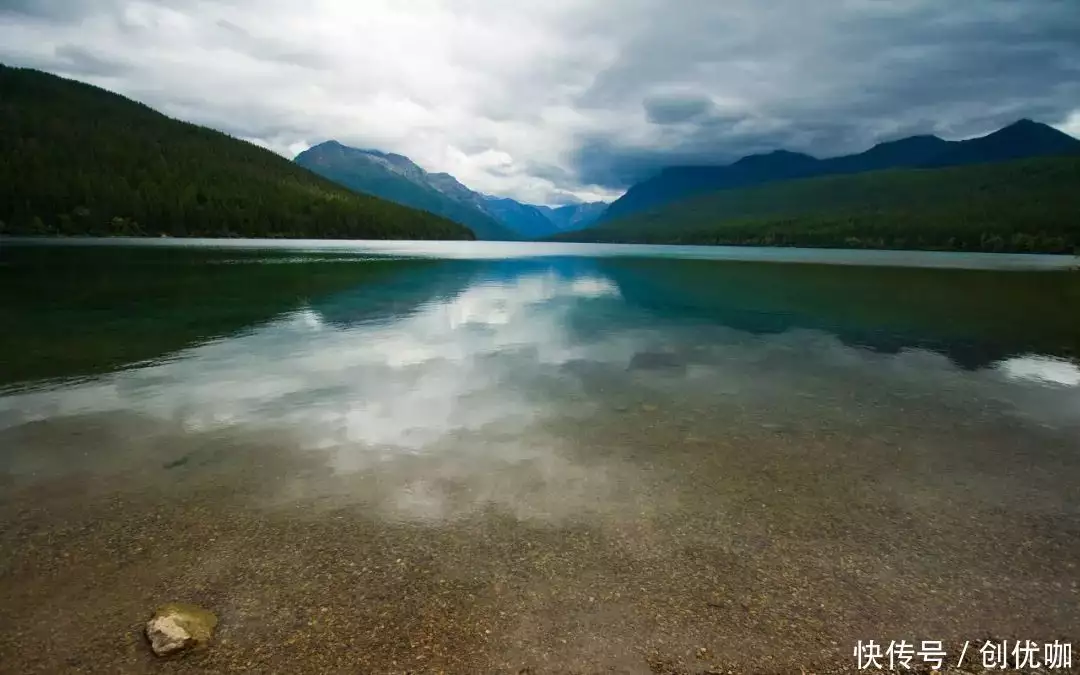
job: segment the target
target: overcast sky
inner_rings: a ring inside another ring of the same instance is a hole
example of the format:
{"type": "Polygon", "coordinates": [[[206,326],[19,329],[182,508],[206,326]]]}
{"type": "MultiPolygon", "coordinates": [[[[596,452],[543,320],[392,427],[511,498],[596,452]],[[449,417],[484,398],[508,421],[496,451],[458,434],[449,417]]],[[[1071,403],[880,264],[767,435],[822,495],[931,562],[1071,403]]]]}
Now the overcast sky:
{"type": "Polygon", "coordinates": [[[724,163],[749,153],[784,148],[826,156],[862,150],[876,142],[916,133],[936,133],[948,139],[980,135],[1024,116],[1080,135],[1080,1],[1068,0],[0,0],[0,62],[35,67],[102,86],[152,105],[169,115],[220,129],[290,156],[325,139],[405,154],[430,171],[448,171],[473,189],[541,204],[616,196],[630,183],[674,163],[724,163]]]}

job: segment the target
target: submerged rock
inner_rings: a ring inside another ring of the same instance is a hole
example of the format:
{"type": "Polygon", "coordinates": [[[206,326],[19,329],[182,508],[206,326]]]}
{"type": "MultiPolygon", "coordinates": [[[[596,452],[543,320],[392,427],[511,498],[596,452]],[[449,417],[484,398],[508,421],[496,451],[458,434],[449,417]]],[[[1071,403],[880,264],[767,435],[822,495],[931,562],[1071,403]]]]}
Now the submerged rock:
{"type": "Polygon", "coordinates": [[[644,352],[636,352],[629,362],[628,370],[664,370],[683,371],[686,367],[686,363],[684,359],[677,354],[672,352],[654,351],[648,351],[644,352]]]}
{"type": "Polygon", "coordinates": [[[159,608],[148,622],[146,628],[146,634],[153,652],[159,656],[167,656],[205,645],[209,642],[218,620],[215,614],[198,606],[184,603],[170,603],[159,608]]]}

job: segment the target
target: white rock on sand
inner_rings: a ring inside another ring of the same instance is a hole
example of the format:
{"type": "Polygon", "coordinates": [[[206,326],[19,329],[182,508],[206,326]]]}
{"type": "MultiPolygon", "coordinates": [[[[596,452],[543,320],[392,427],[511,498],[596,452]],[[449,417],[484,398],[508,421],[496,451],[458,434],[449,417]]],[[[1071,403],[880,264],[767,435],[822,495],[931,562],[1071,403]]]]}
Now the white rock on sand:
{"type": "Polygon", "coordinates": [[[180,603],[170,603],[159,608],[148,622],[146,628],[146,634],[153,652],[160,657],[179,653],[193,648],[205,646],[209,641],[217,622],[217,617],[211,612],[195,605],[180,603]]]}

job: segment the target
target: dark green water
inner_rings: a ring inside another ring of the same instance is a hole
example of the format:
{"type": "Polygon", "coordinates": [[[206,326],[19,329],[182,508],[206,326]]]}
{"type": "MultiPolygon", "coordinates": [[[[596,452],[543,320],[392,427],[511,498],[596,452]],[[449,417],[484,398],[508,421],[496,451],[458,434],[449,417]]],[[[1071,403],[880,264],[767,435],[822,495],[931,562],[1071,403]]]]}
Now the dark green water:
{"type": "MultiPolygon", "coordinates": [[[[393,323],[432,303],[452,304],[453,298],[472,289],[516,284],[598,284],[611,292],[584,295],[568,313],[567,330],[589,323],[591,330],[613,334],[642,326],[714,329],[721,327],[757,335],[807,328],[829,334],[849,345],[890,352],[916,347],[942,353],[964,368],[984,367],[1009,356],[1034,355],[1071,358],[1080,353],[1080,317],[1070,309],[1080,305],[1080,274],[1048,270],[955,269],[699,260],[677,257],[609,258],[601,245],[586,251],[591,257],[511,258],[529,254],[528,245],[495,253],[512,259],[463,260],[454,245],[455,259],[376,259],[367,251],[262,250],[197,247],[8,246],[0,254],[0,280],[5,290],[0,316],[6,328],[0,340],[0,384],[101,373],[169,356],[186,347],[248,331],[293,312],[329,313],[330,322],[393,323]]],[[[988,265],[984,256],[956,256],[965,265],[988,265]]],[[[909,252],[909,263],[935,256],[909,252]]]]}
{"type": "Polygon", "coordinates": [[[903,253],[662,249],[526,244],[362,244],[170,245],[22,245],[0,241],[0,509],[3,549],[0,661],[47,673],[65,658],[50,642],[56,613],[70,615],[72,641],[92,644],[101,622],[118,642],[78,665],[88,671],[149,672],[154,666],[131,635],[148,603],[177,599],[210,604],[223,614],[224,645],[185,668],[227,669],[271,653],[288,672],[326,672],[324,668],[391,670],[404,662],[451,670],[615,668],[627,671],[699,672],[706,660],[776,665],[846,662],[853,639],[976,639],[988,631],[1034,641],[1061,637],[1080,624],[1076,563],[1080,547],[1080,276],[1066,259],[903,253]],[[184,565],[178,589],[169,565],[184,565]]]}

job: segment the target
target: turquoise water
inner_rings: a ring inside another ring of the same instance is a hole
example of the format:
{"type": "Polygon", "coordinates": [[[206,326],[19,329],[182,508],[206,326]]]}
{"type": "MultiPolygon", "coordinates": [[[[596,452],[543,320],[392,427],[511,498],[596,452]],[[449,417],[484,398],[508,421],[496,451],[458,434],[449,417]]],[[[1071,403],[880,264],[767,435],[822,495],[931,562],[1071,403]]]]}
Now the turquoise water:
{"type": "Polygon", "coordinates": [[[0,277],[7,289],[0,383],[28,383],[36,379],[97,373],[164,356],[204,340],[221,338],[285,314],[326,305],[341,314],[350,302],[380,307],[384,321],[392,322],[417,305],[487,284],[550,279],[610,288],[601,299],[584,297],[577,303],[603,315],[596,327],[613,334],[654,319],[680,326],[696,321],[705,330],[727,327],[755,334],[804,328],[824,331],[847,343],[877,349],[924,348],[944,354],[965,367],[1026,354],[1071,358],[1077,354],[1077,323],[1069,309],[1080,299],[1074,257],[1056,256],[874,251],[479,242],[345,242],[147,239],[68,239],[60,240],[5,240],[0,251],[0,277]]]}

